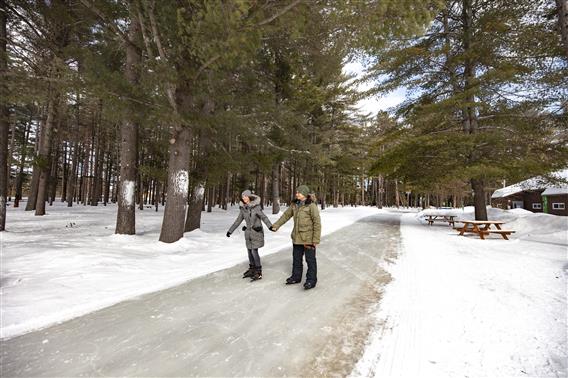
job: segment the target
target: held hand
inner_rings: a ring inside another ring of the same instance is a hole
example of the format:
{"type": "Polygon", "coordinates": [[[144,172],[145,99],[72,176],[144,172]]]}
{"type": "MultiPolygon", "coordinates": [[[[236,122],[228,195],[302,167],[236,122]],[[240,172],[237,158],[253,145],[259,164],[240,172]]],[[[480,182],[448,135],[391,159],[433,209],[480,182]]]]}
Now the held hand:
{"type": "Polygon", "coordinates": [[[261,232],[262,230],[262,226],[256,226],[251,228],[253,229],[253,230],[257,232],[261,232]]]}
{"type": "Polygon", "coordinates": [[[232,236],[231,235],[231,232],[227,232],[226,235],[228,237],[232,236]]]}
{"type": "Polygon", "coordinates": [[[307,249],[315,249],[315,245],[313,244],[304,244],[304,248],[307,249]]]}
{"type": "Polygon", "coordinates": [[[269,226],[269,230],[273,232],[277,232],[276,231],[272,225],[270,228],[269,226]]]}
{"type": "Polygon", "coordinates": [[[246,231],[247,227],[245,226],[243,226],[242,229],[242,231],[246,231]]]}

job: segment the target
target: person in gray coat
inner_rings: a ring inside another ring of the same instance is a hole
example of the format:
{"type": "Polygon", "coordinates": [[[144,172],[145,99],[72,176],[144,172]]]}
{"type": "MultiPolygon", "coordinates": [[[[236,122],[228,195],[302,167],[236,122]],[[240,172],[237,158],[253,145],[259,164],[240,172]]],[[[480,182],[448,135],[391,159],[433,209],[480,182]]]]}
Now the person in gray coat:
{"type": "Polygon", "coordinates": [[[249,269],[243,274],[243,278],[251,277],[251,282],[262,279],[262,268],[258,249],[264,246],[264,233],[262,223],[263,221],[269,229],[273,225],[268,218],[263,212],[261,208],[261,198],[255,195],[249,190],[245,190],[241,196],[242,200],[239,205],[240,211],[238,217],[227,232],[226,236],[229,237],[244,219],[246,224],[242,229],[245,233],[245,241],[248,252],[249,264],[249,269]]]}

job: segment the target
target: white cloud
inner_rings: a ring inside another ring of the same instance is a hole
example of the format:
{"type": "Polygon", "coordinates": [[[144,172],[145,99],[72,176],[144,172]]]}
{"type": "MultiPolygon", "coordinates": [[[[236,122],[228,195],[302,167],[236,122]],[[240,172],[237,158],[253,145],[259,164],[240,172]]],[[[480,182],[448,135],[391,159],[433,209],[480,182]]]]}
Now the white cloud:
{"type": "MultiPolygon", "coordinates": [[[[356,105],[359,112],[365,114],[370,113],[375,116],[380,111],[385,111],[402,103],[405,99],[407,92],[403,87],[397,90],[383,96],[373,96],[362,99],[356,105]]],[[[361,78],[364,74],[364,67],[360,61],[353,61],[345,64],[343,68],[344,73],[355,75],[355,79],[361,78]]],[[[361,83],[357,88],[360,92],[367,90],[373,86],[373,82],[361,83]]]]}

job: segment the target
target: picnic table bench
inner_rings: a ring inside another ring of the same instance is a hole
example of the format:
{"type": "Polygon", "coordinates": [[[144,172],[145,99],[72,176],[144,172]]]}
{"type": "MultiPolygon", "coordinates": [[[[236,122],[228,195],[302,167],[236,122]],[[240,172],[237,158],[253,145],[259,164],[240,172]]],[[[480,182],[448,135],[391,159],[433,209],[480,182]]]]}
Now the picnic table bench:
{"type": "Polygon", "coordinates": [[[455,227],[456,230],[460,231],[458,235],[463,236],[465,232],[478,234],[483,241],[487,235],[492,234],[500,234],[505,240],[509,240],[507,237],[516,231],[512,230],[505,230],[501,229],[501,225],[506,222],[500,221],[495,221],[487,220],[489,221],[466,220],[455,221],[462,224],[463,222],[463,227],[455,227]],[[496,229],[492,229],[491,226],[495,226],[496,229]]]}
{"type": "Polygon", "coordinates": [[[427,219],[426,220],[430,226],[434,224],[436,222],[447,222],[450,226],[454,227],[456,222],[455,220],[456,216],[454,215],[441,215],[427,214],[423,216],[427,219]]]}

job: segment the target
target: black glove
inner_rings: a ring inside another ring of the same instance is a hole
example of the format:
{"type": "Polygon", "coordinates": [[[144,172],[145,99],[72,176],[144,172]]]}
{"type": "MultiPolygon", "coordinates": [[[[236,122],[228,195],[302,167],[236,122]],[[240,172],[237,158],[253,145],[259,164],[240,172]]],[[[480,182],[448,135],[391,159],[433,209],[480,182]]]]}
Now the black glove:
{"type": "Polygon", "coordinates": [[[231,232],[227,232],[226,235],[228,237],[232,236],[231,235],[231,232]]]}
{"type": "Polygon", "coordinates": [[[246,231],[247,227],[245,226],[243,226],[242,229],[242,231],[246,231]]]}
{"type": "Polygon", "coordinates": [[[251,228],[253,229],[253,230],[257,232],[261,232],[262,230],[262,226],[255,226],[251,228]]]}

